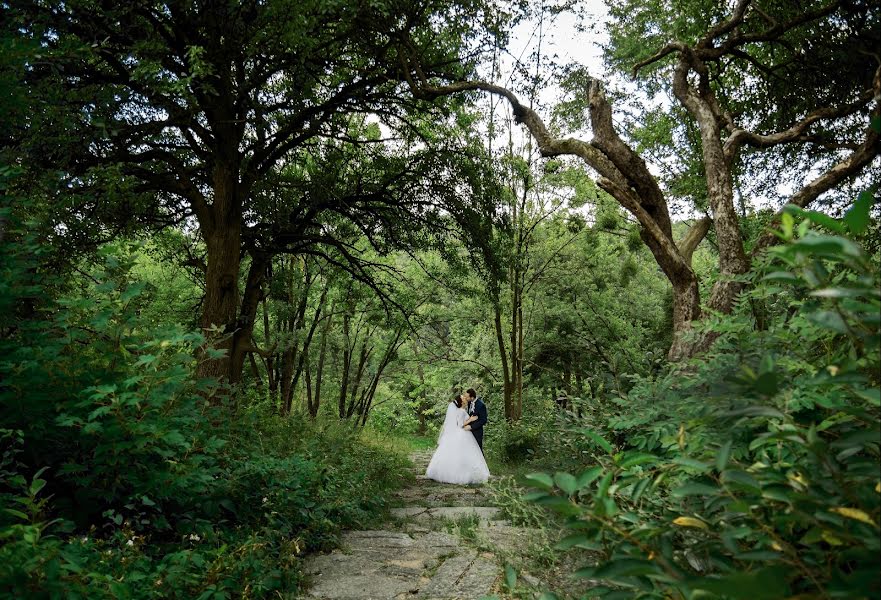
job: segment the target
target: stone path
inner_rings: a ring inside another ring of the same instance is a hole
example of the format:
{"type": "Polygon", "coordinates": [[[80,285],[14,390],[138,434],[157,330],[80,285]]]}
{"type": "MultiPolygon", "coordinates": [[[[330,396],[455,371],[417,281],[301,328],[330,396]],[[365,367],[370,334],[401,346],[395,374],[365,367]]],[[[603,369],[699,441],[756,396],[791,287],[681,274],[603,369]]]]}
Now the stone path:
{"type": "Polygon", "coordinates": [[[494,550],[521,546],[527,542],[530,534],[528,530],[512,526],[500,518],[499,509],[491,506],[484,487],[441,484],[427,479],[423,475],[431,455],[430,450],[411,455],[417,483],[398,492],[396,496],[402,507],[390,510],[394,521],[381,530],[347,532],[343,534],[341,548],[327,554],[309,557],[304,568],[309,582],[305,597],[328,600],[357,599],[464,599],[479,598],[499,591],[503,565],[494,550]]]}

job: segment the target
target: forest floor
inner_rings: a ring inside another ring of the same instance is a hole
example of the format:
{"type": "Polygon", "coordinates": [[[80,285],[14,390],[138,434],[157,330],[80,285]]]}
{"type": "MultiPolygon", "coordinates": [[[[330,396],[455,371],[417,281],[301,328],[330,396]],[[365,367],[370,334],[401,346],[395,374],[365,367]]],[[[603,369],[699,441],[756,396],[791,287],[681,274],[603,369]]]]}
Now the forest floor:
{"type": "Polygon", "coordinates": [[[304,565],[308,583],[304,596],[308,598],[331,599],[479,598],[490,595],[508,596],[512,593],[505,583],[505,566],[510,565],[518,571],[516,593],[517,597],[531,597],[546,585],[525,570],[524,566],[541,564],[541,556],[550,554],[550,544],[543,530],[515,526],[502,518],[500,509],[492,504],[487,486],[463,486],[438,483],[423,477],[431,455],[431,449],[420,449],[411,454],[415,482],[396,492],[396,507],[391,509],[391,518],[381,529],[343,532],[341,547],[331,553],[311,556],[304,565]]]}

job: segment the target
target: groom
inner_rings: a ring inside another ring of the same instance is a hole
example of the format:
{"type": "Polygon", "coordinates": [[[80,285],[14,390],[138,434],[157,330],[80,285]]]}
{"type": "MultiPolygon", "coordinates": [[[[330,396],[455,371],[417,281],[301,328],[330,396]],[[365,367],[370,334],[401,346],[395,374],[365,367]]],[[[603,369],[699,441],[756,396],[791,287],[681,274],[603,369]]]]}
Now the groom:
{"type": "Polygon", "coordinates": [[[472,388],[465,391],[469,398],[467,409],[468,414],[472,416],[477,416],[477,420],[473,421],[469,424],[464,426],[464,429],[472,432],[482,452],[483,452],[483,433],[484,426],[487,422],[487,411],[486,406],[482,399],[477,397],[476,391],[472,388]]]}

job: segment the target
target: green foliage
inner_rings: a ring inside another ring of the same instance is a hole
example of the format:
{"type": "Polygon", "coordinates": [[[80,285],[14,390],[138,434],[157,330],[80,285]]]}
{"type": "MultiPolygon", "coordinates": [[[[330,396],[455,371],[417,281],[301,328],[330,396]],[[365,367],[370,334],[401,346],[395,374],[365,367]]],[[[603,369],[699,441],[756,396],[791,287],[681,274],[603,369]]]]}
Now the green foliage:
{"type": "Polygon", "coordinates": [[[544,430],[540,423],[531,422],[527,419],[514,424],[509,424],[502,422],[493,428],[493,446],[501,449],[502,454],[506,460],[513,462],[520,462],[535,454],[539,447],[544,430]]]}
{"type": "Polygon", "coordinates": [[[514,525],[518,526],[538,528],[545,526],[548,520],[546,511],[523,498],[523,489],[516,484],[515,478],[508,476],[502,476],[493,480],[488,484],[490,496],[494,505],[500,508],[503,517],[514,525]]]}
{"type": "Polygon", "coordinates": [[[300,580],[299,559],[304,552],[334,545],[339,528],[369,526],[383,511],[386,496],[400,481],[404,458],[347,427],[322,425],[253,411],[237,414],[216,396],[216,384],[193,379],[195,348],[203,342],[202,336],[168,324],[159,326],[140,318],[141,310],[157,298],[136,275],[134,255],[118,244],[104,249],[98,267],[84,267],[76,278],[53,273],[28,226],[12,217],[0,253],[0,320],[0,505],[0,590],[16,597],[156,598],[261,597],[272,592],[295,593],[300,580]]]}
{"type": "Polygon", "coordinates": [[[877,598],[877,557],[881,547],[881,483],[879,479],[879,314],[881,310],[877,264],[850,238],[865,231],[871,202],[863,196],[842,221],[793,209],[784,215],[780,235],[784,242],[752,274],[753,284],[733,316],[713,319],[706,327],[718,336],[712,352],[683,368],[675,368],[657,378],[641,380],[611,414],[598,415],[585,439],[592,459],[570,473],[534,474],[527,479],[537,491],[530,498],[566,518],[562,547],[598,551],[600,563],[583,568],[575,575],[604,582],[591,593],[605,597],[704,597],[749,598],[822,597],[877,598]],[[831,230],[831,235],[811,230],[811,222],[831,230]],[[766,314],[759,320],[752,313],[758,305],[766,314]],[[792,214],[806,217],[798,225],[792,214]]]}

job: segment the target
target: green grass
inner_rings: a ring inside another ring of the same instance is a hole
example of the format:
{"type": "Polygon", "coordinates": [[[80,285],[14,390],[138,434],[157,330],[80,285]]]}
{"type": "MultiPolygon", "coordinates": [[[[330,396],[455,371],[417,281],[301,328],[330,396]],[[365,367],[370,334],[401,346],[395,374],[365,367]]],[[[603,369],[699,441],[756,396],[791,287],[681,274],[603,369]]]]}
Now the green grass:
{"type": "Polygon", "coordinates": [[[412,452],[427,450],[431,450],[435,448],[437,443],[437,438],[434,436],[421,436],[414,434],[410,434],[396,439],[403,445],[404,445],[412,452]]]}

